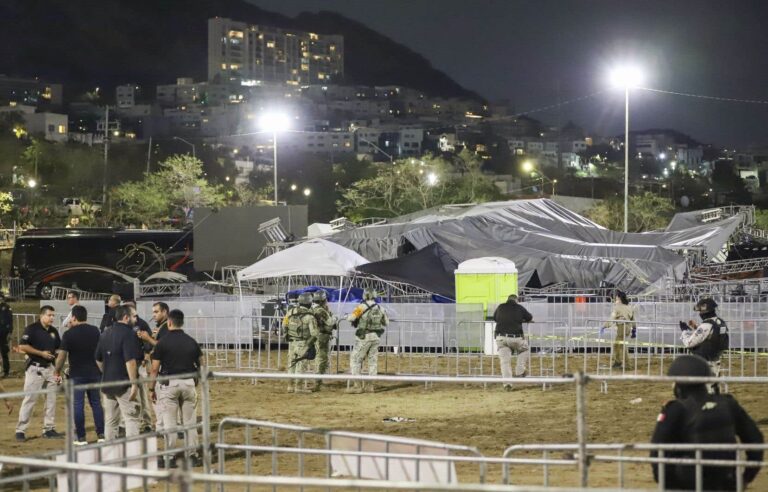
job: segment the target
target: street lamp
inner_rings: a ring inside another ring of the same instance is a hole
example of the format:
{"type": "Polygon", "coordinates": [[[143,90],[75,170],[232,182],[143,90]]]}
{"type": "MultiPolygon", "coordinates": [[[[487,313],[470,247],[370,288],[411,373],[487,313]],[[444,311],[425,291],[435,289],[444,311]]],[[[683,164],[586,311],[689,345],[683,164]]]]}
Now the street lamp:
{"type": "Polygon", "coordinates": [[[556,196],[556,186],[557,180],[555,179],[553,180],[546,176],[541,170],[537,169],[534,164],[530,161],[524,161],[522,165],[523,171],[530,174],[533,179],[533,174],[537,174],[541,183],[540,188],[540,195],[544,196],[543,195],[544,191],[544,181],[545,179],[551,183],[552,183],[552,196],[556,196]]]}
{"type": "Polygon", "coordinates": [[[610,79],[613,86],[625,89],[625,140],[624,144],[625,148],[624,207],[624,232],[628,233],[628,180],[629,158],[629,92],[632,87],[636,87],[641,83],[642,75],[640,71],[637,67],[629,66],[622,66],[613,70],[610,75],[610,79]]]}
{"type": "Polygon", "coordinates": [[[438,180],[438,177],[436,173],[432,172],[429,172],[427,176],[427,183],[429,186],[433,186],[437,184],[438,180]]]}
{"type": "Polygon", "coordinates": [[[175,136],[171,139],[180,141],[189,145],[192,147],[192,157],[196,159],[196,156],[195,145],[188,141],[180,137],[175,136]]]}
{"type": "Polygon", "coordinates": [[[278,183],[277,172],[278,162],[277,158],[278,154],[277,147],[277,135],[279,132],[283,132],[289,129],[290,123],[287,115],[279,113],[264,113],[259,120],[259,125],[262,130],[273,133],[273,158],[274,180],[274,205],[278,206],[278,183]]]}

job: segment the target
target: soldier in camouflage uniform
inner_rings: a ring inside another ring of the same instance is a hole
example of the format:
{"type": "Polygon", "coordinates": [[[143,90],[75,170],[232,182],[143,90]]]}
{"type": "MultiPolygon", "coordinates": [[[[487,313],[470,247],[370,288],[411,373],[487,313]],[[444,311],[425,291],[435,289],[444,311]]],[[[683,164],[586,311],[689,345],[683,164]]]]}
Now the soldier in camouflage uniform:
{"type": "MultiPolygon", "coordinates": [[[[316,320],[311,308],[312,296],[308,293],[304,293],[298,296],[298,305],[289,309],[283,320],[283,329],[289,342],[288,363],[288,372],[292,374],[307,373],[307,360],[301,360],[306,354],[309,347],[316,342],[318,332],[316,320]]],[[[307,393],[306,384],[300,385],[300,380],[291,380],[286,391],[290,392],[307,393]]]]}
{"type": "MultiPolygon", "coordinates": [[[[316,346],[316,374],[325,374],[328,372],[330,343],[333,332],[337,325],[338,319],[331,312],[327,303],[327,295],[325,290],[318,290],[313,295],[313,312],[317,321],[318,331],[316,346]]],[[[320,391],[323,383],[322,380],[318,380],[312,391],[320,391]]]]}
{"type": "MultiPolygon", "coordinates": [[[[380,338],[384,331],[384,327],[388,325],[388,317],[380,305],[375,302],[375,292],[367,288],[364,294],[364,302],[357,306],[353,312],[349,315],[348,319],[356,328],[355,334],[357,338],[355,346],[351,356],[351,371],[353,375],[361,375],[363,362],[367,358],[369,375],[373,376],[377,374],[377,366],[378,348],[380,344],[380,338]]],[[[361,393],[365,390],[371,392],[375,392],[372,381],[363,387],[358,380],[346,392],[351,393],[361,393]]]]}

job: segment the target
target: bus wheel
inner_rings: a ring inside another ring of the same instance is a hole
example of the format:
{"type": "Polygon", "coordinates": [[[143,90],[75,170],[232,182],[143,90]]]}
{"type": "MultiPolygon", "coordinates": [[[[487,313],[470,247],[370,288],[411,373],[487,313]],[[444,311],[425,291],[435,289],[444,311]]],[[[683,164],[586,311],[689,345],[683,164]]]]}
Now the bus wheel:
{"type": "Polygon", "coordinates": [[[47,283],[40,283],[37,287],[37,294],[40,299],[49,300],[52,296],[52,288],[51,284],[47,283]]]}

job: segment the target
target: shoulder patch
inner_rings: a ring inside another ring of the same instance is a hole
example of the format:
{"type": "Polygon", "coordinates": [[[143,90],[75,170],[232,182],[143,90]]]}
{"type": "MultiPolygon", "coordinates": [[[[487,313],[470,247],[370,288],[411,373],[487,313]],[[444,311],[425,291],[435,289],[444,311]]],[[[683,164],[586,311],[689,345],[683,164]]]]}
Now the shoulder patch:
{"type": "Polygon", "coordinates": [[[717,407],[717,403],[713,401],[708,401],[702,406],[702,410],[711,410],[717,407]]]}
{"type": "Polygon", "coordinates": [[[666,418],[666,414],[663,412],[662,412],[658,414],[657,418],[657,422],[662,423],[660,422],[664,422],[666,418]]]}

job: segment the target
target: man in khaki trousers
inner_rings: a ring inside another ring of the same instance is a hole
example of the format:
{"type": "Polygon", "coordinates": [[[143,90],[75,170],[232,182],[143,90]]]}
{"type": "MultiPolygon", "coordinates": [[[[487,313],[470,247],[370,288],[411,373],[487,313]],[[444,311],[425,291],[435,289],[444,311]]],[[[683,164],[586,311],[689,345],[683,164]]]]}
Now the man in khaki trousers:
{"type": "MultiPolygon", "coordinates": [[[[198,343],[190,336],[183,331],[184,315],[182,311],[175,309],[168,313],[168,332],[157,343],[151,355],[152,362],[151,375],[153,379],[159,376],[170,376],[169,380],[158,382],[154,379],[150,384],[150,396],[153,401],[159,401],[162,412],[163,428],[167,436],[168,449],[173,449],[177,447],[176,418],[180,408],[184,427],[196,425],[196,382],[192,374],[198,374],[204,363],[203,354],[198,343]]],[[[186,439],[185,447],[191,448],[192,452],[189,456],[192,466],[202,466],[202,460],[197,453],[198,441],[197,428],[185,429],[186,439]]],[[[175,466],[175,456],[171,461],[171,466],[175,466]]]]}

